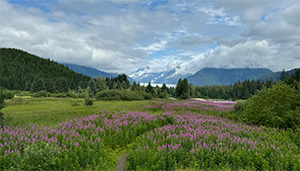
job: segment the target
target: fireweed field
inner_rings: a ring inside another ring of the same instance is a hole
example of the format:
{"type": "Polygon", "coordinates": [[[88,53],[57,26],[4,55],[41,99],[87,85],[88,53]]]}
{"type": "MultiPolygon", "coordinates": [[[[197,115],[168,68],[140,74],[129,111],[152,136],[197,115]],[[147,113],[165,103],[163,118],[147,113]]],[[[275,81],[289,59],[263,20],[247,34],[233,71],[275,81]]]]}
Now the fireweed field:
{"type": "Polygon", "coordinates": [[[5,125],[0,130],[0,170],[115,170],[118,158],[125,153],[129,153],[126,165],[126,170],[238,170],[300,170],[300,149],[289,137],[287,132],[283,130],[264,127],[251,126],[225,118],[219,116],[230,116],[230,112],[235,104],[234,102],[214,102],[197,100],[199,101],[188,101],[160,102],[149,104],[141,108],[142,112],[136,111],[119,111],[105,110],[86,116],[78,116],[66,119],[58,124],[52,126],[32,123],[5,125]]]}

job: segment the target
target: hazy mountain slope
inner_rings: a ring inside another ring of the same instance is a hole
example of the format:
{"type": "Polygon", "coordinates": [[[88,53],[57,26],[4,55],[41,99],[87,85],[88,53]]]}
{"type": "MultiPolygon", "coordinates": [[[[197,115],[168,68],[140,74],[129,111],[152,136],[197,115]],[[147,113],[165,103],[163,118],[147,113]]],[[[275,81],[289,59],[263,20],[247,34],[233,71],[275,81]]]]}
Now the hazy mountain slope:
{"type": "Polygon", "coordinates": [[[68,67],[70,69],[78,73],[79,73],[95,78],[99,76],[104,77],[109,77],[107,78],[115,77],[116,75],[102,71],[99,70],[91,67],[82,66],[73,64],[63,63],[62,63],[63,65],[68,67]]]}
{"type": "Polygon", "coordinates": [[[208,68],[204,68],[192,75],[187,78],[189,83],[197,86],[214,85],[224,85],[233,84],[238,81],[243,81],[247,79],[255,79],[261,76],[273,73],[271,70],[263,68],[247,68],[227,69],[208,68]]]}
{"type": "MultiPolygon", "coordinates": [[[[78,73],[79,73],[95,78],[99,76],[106,78],[111,78],[116,77],[120,74],[114,73],[109,73],[102,71],[99,70],[91,67],[82,66],[73,64],[63,63],[62,64],[66,66],[70,69],[78,73]]],[[[127,78],[131,84],[135,81],[134,80],[128,76],[127,77],[127,78]]]]}
{"type": "MultiPolygon", "coordinates": [[[[265,75],[258,78],[255,80],[265,81],[269,80],[278,81],[280,80],[280,78],[282,71],[278,72],[277,72],[265,75]]],[[[285,72],[289,73],[289,75],[295,74],[295,70],[297,69],[295,69],[291,70],[285,72]]]]}

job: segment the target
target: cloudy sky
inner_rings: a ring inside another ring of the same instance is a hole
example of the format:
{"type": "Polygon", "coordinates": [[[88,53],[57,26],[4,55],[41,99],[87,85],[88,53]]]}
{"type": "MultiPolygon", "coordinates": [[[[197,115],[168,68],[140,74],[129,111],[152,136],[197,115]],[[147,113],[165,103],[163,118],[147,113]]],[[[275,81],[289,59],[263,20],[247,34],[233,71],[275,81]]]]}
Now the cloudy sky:
{"type": "Polygon", "coordinates": [[[232,68],[248,67],[253,68],[268,68],[274,71],[286,70],[300,67],[300,0],[295,0],[0,0],[0,47],[11,47],[21,49],[44,58],[49,58],[57,61],[93,67],[107,72],[130,73],[141,67],[150,66],[153,71],[167,70],[180,66],[180,73],[193,73],[205,67],[232,68]]]}

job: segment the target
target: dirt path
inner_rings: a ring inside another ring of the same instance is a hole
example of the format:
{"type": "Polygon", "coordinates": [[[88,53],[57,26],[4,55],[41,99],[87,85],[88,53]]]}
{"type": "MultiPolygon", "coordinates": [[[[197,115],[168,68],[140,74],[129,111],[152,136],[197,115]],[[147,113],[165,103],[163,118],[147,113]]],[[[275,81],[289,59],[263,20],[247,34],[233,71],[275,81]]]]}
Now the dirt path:
{"type": "Polygon", "coordinates": [[[130,153],[127,153],[122,156],[120,158],[117,163],[116,171],[123,171],[125,168],[126,163],[126,159],[129,154],[130,153]]]}

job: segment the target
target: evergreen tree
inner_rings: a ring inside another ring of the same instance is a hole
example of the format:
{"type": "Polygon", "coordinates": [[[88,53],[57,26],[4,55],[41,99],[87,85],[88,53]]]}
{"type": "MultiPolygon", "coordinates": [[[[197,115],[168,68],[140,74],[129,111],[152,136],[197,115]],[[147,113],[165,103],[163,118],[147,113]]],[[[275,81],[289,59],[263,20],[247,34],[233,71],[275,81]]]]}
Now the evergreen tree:
{"type": "Polygon", "coordinates": [[[69,85],[67,79],[64,77],[60,77],[59,79],[58,77],[54,85],[54,90],[57,91],[67,93],[69,90],[69,85]]]}
{"type": "Polygon", "coordinates": [[[161,90],[161,92],[167,92],[167,87],[165,83],[163,83],[161,90]]]}
{"type": "Polygon", "coordinates": [[[178,98],[183,94],[182,85],[182,81],[180,77],[177,83],[176,88],[176,89],[175,93],[177,98],[178,98]]]}
{"type": "Polygon", "coordinates": [[[33,82],[31,91],[34,92],[43,91],[44,90],[45,92],[46,89],[43,78],[39,78],[41,79],[38,79],[33,82]]]}
{"type": "Polygon", "coordinates": [[[93,78],[91,79],[90,79],[89,83],[89,87],[93,96],[95,96],[97,92],[97,89],[96,84],[93,78]]]}
{"type": "Polygon", "coordinates": [[[112,89],[116,90],[120,90],[121,88],[121,84],[118,79],[117,81],[113,82],[113,86],[112,89]]]}
{"type": "Polygon", "coordinates": [[[154,90],[152,86],[151,85],[150,80],[145,90],[146,92],[154,96],[155,96],[154,90]]]}
{"type": "Polygon", "coordinates": [[[132,86],[131,87],[132,92],[133,91],[137,91],[138,87],[136,86],[138,86],[136,82],[134,81],[132,86]]]}
{"type": "Polygon", "coordinates": [[[281,81],[285,81],[287,78],[287,74],[283,68],[283,71],[281,72],[280,79],[281,81]]]}
{"type": "Polygon", "coordinates": [[[181,77],[178,81],[176,88],[176,97],[181,99],[185,99],[189,98],[189,87],[188,82],[186,78],[183,80],[181,80],[181,77]]]}
{"type": "Polygon", "coordinates": [[[122,89],[126,90],[128,87],[125,81],[124,80],[121,84],[121,89],[122,89]]]}
{"type": "Polygon", "coordinates": [[[107,85],[106,80],[105,78],[99,76],[99,77],[96,78],[96,86],[98,91],[102,91],[107,89],[107,85]]]}
{"type": "Polygon", "coordinates": [[[78,91],[79,97],[81,98],[85,97],[85,93],[83,89],[82,89],[79,85],[77,89],[78,91]]]}
{"type": "Polygon", "coordinates": [[[27,80],[25,84],[25,91],[31,91],[32,84],[30,80],[27,80]]]}

